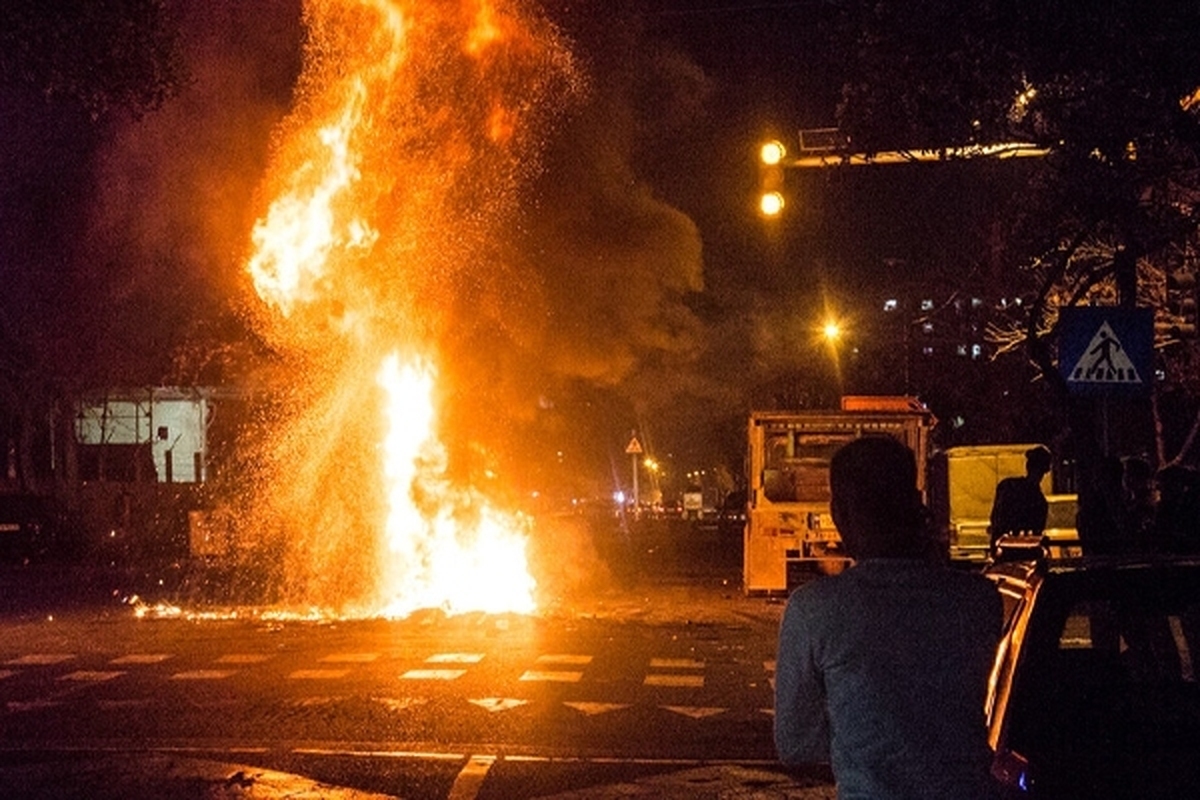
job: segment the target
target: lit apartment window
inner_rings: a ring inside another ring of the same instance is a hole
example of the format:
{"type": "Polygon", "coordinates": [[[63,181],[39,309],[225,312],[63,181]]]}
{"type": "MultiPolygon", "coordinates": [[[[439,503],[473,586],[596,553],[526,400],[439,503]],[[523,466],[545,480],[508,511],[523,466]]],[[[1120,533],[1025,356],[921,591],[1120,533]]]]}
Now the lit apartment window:
{"type": "Polygon", "coordinates": [[[934,348],[931,346],[925,346],[922,351],[924,355],[928,357],[933,356],[934,352],[934,348]]]}
{"type": "Polygon", "coordinates": [[[933,322],[925,322],[922,326],[922,332],[927,335],[933,334],[934,329],[933,322]]]}
{"type": "Polygon", "coordinates": [[[981,344],[973,344],[971,348],[971,354],[973,359],[978,359],[982,356],[983,352],[981,344]]]}
{"type": "Polygon", "coordinates": [[[922,299],[920,306],[921,310],[926,311],[932,310],[934,307],[934,302],[930,299],[922,299]]]}
{"type": "Polygon", "coordinates": [[[972,309],[978,309],[982,307],[983,303],[982,299],[977,297],[972,297],[971,301],[971,305],[972,309]]]}
{"type": "Polygon", "coordinates": [[[968,349],[965,344],[959,344],[956,348],[956,354],[959,356],[964,357],[967,355],[968,349]]]}
{"type": "Polygon", "coordinates": [[[884,312],[892,312],[897,310],[898,306],[898,301],[895,299],[888,299],[884,301],[883,308],[884,312]]]}

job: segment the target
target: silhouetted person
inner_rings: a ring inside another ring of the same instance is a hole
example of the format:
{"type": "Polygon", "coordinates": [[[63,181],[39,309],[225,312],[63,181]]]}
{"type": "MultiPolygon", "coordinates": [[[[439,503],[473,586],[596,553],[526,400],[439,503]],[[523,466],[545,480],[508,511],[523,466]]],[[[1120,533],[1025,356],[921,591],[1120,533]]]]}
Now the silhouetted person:
{"type": "Polygon", "coordinates": [[[1161,470],[1158,475],[1159,492],[1160,496],[1156,516],[1156,530],[1158,540],[1163,548],[1171,552],[1191,554],[1200,553],[1200,474],[1193,468],[1180,465],[1172,465],[1161,470]]]}
{"type": "Polygon", "coordinates": [[[1003,478],[997,485],[989,526],[990,538],[993,545],[1000,536],[1011,534],[1041,535],[1045,529],[1048,511],[1048,504],[1039,484],[1051,468],[1051,454],[1045,447],[1037,446],[1025,452],[1025,476],[1003,478]]]}
{"type": "Polygon", "coordinates": [[[891,437],[869,437],[852,441],[834,454],[830,469],[831,513],[846,550],[856,563],[840,574],[820,578],[796,590],[789,598],[780,628],[776,665],[775,740],[781,762],[791,767],[829,762],[837,782],[839,798],[980,800],[995,797],[983,707],[989,674],[1002,626],[1001,597],[989,581],[978,574],[949,568],[940,554],[917,488],[913,451],[891,437]]]}
{"type": "Polygon", "coordinates": [[[1120,517],[1122,540],[1126,549],[1135,552],[1152,552],[1159,549],[1155,540],[1156,492],[1154,482],[1154,471],[1149,461],[1141,457],[1129,457],[1122,461],[1122,500],[1120,517]]]}
{"type": "Polygon", "coordinates": [[[1120,525],[1123,490],[1123,466],[1120,460],[1112,456],[1100,458],[1094,465],[1084,465],[1083,479],[1080,484],[1076,525],[1084,554],[1089,555],[1116,553],[1122,549],[1122,534],[1120,525]]]}

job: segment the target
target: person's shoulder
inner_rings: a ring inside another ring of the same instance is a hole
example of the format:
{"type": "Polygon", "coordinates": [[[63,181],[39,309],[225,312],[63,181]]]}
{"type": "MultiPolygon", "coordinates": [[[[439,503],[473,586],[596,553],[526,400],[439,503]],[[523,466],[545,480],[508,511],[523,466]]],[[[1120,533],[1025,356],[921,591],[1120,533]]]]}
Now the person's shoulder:
{"type": "Polygon", "coordinates": [[[836,575],[823,575],[796,588],[789,597],[787,605],[798,609],[814,609],[832,602],[845,591],[847,572],[836,575]]]}

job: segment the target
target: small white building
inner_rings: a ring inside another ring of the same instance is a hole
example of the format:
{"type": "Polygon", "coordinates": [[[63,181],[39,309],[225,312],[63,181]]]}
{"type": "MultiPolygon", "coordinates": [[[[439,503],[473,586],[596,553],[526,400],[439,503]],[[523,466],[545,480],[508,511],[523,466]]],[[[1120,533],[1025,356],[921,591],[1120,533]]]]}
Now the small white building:
{"type": "Polygon", "coordinates": [[[79,402],[75,419],[75,441],[83,451],[95,450],[95,460],[84,459],[83,473],[95,473],[95,479],[106,480],[118,475],[125,481],[172,483],[203,483],[207,478],[207,444],[211,407],[211,391],[202,388],[155,387],[145,389],[119,390],[83,398],[79,402]],[[152,463],[154,476],[146,475],[152,463]]]}

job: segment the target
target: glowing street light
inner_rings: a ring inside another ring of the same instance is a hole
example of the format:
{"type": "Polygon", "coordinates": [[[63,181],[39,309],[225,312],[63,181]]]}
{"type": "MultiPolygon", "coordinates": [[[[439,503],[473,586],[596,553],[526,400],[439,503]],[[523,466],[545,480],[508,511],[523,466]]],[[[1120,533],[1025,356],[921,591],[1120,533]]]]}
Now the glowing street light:
{"type": "Polygon", "coordinates": [[[842,332],[840,324],[836,320],[830,319],[825,322],[822,329],[822,334],[825,340],[830,344],[834,344],[840,339],[842,332]]]}

